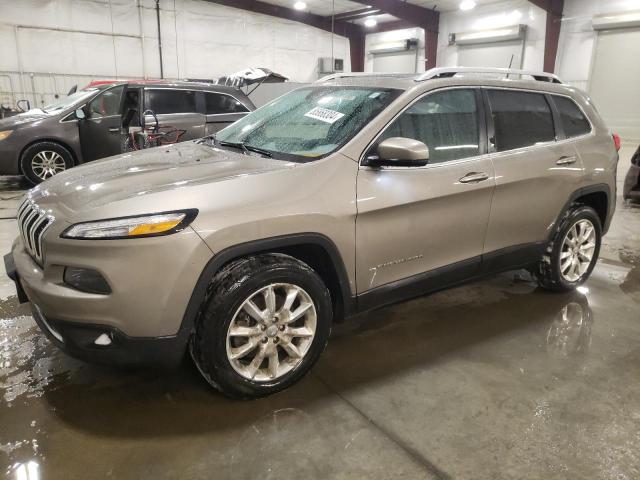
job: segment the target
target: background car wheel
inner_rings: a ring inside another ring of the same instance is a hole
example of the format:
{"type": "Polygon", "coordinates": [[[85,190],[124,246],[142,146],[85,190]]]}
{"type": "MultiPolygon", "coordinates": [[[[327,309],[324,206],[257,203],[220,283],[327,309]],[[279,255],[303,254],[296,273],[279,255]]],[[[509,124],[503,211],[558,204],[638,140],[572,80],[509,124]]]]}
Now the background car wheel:
{"type": "Polygon", "coordinates": [[[37,184],[73,166],[73,159],[71,153],[64,147],[59,144],[52,142],[39,142],[27,148],[22,155],[21,160],[21,169],[26,178],[33,184],[37,184]]]}
{"type": "Polygon", "coordinates": [[[601,244],[602,229],[599,217],[593,208],[580,204],[571,206],[564,216],[554,238],[549,244],[546,252],[538,267],[537,278],[541,287],[554,291],[566,291],[574,289],[587,280],[596,264],[601,244]]]}
{"type": "Polygon", "coordinates": [[[329,291],[317,273],[307,265],[289,256],[280,254],[263,254],[236,260],[224,268],[212,279],[209,292],[196,322],[196,331],[190,343],[191,355],[200,371],[210,384],[228,396],[236,398],[255,398],[275,393],[295,383],[312,367],[325,347],[330,331],[332,319],[332,306],[329,291]]]}

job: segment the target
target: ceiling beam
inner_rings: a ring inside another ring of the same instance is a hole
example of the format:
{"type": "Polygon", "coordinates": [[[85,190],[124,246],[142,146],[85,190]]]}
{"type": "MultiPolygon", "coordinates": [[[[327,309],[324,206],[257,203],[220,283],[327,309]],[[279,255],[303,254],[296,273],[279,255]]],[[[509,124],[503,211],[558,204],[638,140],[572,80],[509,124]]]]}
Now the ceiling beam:
{"type": "Polygon", "coordinates": [[[343,36],[348,37],[361,34],[363,30],[361,26],[347,22],[336,20],[332,24],[331,17],[327,17],[276,5],[257,0],[206,0],[208,2],[261,14],[268,15],[301,23],[343,36]]]}
{"type": "Polygon", "coordinates": [[[335,20],[341,21],[348,20],[352,20],[363,17],[380,14],[382,12],[378,9],[372,8],[365,8],[363,9],[359,9],[337,14],[334,16],[335,20]]]}
{"type": "Polygon", "coordinates": [[[439,12],[400,0],[352,0],[358,3],[365,4],[401,19],[410,22],[416,26],[437,32],[439,21],[439,12]]]}

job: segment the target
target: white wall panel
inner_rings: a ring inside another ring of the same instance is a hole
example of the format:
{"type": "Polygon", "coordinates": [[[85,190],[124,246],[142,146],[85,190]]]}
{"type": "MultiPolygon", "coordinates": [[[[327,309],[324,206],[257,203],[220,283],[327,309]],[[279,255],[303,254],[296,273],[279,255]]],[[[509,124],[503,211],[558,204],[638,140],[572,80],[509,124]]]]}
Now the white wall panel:
{"type": "MultiPolygon", "coordinates": [[[[527,30],[524,47],[523,68],[537,70],[542,70],[544,57],[544,43],[546,27],[546,12],[527,0],[511,0],[491,4],[478,6],[474,10],[446,12],[440,14],[440,25],[438,41],[437,66],[466,66],[461,63],[458,55],[460,46],[448,45],[448,38],[450,33],[465,32],[490,29],[519,24],[527,25],[527,30]]],[[[481,45],[474,46],[474,66],[492,63],[495,57],[493,47],[500,43],[487,44],[486,63],[483,58],[483,50],[481,45]]]]}
{"type": "MultiPolygon", "coordinates": [[[[12,104],[8,74],[11,78],[15,95],[40,106],[58,94],[65,94],[75,82],[81,87],[93,79],[132,78],[159,78],[160,72],[155,0],[0,0],[0,101],[12,104]]],[[[199,0],[161,0],[161,23],[164,78],[213,78],[252,66],[271,68],[297,81],[308,82],[318,78],[317,57],[331,55],[332,34],[295,22],[218,5],[199,0]]],[[[335,35],[333,39],[334,56],[344,59],[348,71],[350,64],[348,39],[335,35]]]]}
{"type": "Polygon", "coordinates": [[[588,90],[588,83],[593,63],[594,44],[597,34],[592,28],[592,19],[595,14],[608,13],[640,9],[640,0],[564,0],[564,16],[560,36],[558,53],[556,61],[556,71],[563,80],[585,90],[588,90]]]}
{"type": "MultiPolygon", "coordinates": [[[[373,54],[368,53],[372,46],[392,42],[414,38],[418,38],[418,65],[417,72],[424,72],[425,56],[424,30],[420,28],[410,28],[376,33],[366,35],[365,44],[365,72],[374,72],[376,68],[375,63],[379,69],[391,69],[396,67],[406,69],[411,65],[415,64],[415,50],[401,54],[405,58],[395,58],[391,57],[383,59],[380,57],[376,63],[373,54]]],[[[411,71],[402,73],[410,73],[414,70],[411,66],[411,71]]]]}

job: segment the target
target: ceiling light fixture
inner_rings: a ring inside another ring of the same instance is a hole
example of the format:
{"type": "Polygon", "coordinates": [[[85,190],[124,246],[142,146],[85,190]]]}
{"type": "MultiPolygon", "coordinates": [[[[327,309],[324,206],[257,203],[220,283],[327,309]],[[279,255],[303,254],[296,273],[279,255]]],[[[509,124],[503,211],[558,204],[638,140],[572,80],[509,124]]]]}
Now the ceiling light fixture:
{"type": "Polygon", "coordinates": [[[305,2],[301,1],[298,1],[294,3],[293,8],[300,11],[304,10],[307,8],[307,4],[305,2]]]}
{"type": "Polygon", "coordinates": [[[377,25],[377,21],[375,19],[371,18],[367,18],[364,23],[365,26],[369,28],[375,27],[377,25]]]}
{"type": "Polygon", "coordinates": [[[459,8],[464,11],[473,9],[476,5],[476,2],[473,0],[464,0],[460,3],[459,8]]]}

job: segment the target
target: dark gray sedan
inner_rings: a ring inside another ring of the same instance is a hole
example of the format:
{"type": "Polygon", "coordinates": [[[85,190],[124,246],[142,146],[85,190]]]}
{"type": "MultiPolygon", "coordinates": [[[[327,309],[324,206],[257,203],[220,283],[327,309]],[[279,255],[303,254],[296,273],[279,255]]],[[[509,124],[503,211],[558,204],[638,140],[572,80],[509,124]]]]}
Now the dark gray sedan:
{"type": "Polygon", "coordinates": [[[129,136],[144,129],[150,124],[166,128],[171,127],[181,132],[180,141],[195,139],[214,133],[256,109],[250,99],[240,90],[230,87],[189,82],[169,83],[140,81],[136,82],[117,82],[88,87],[41,109],[35,109],[0,121],[0,175],[25,175],[32,183],[36,184],[60,172],[79,164],[121,153],[129,136]]]}

